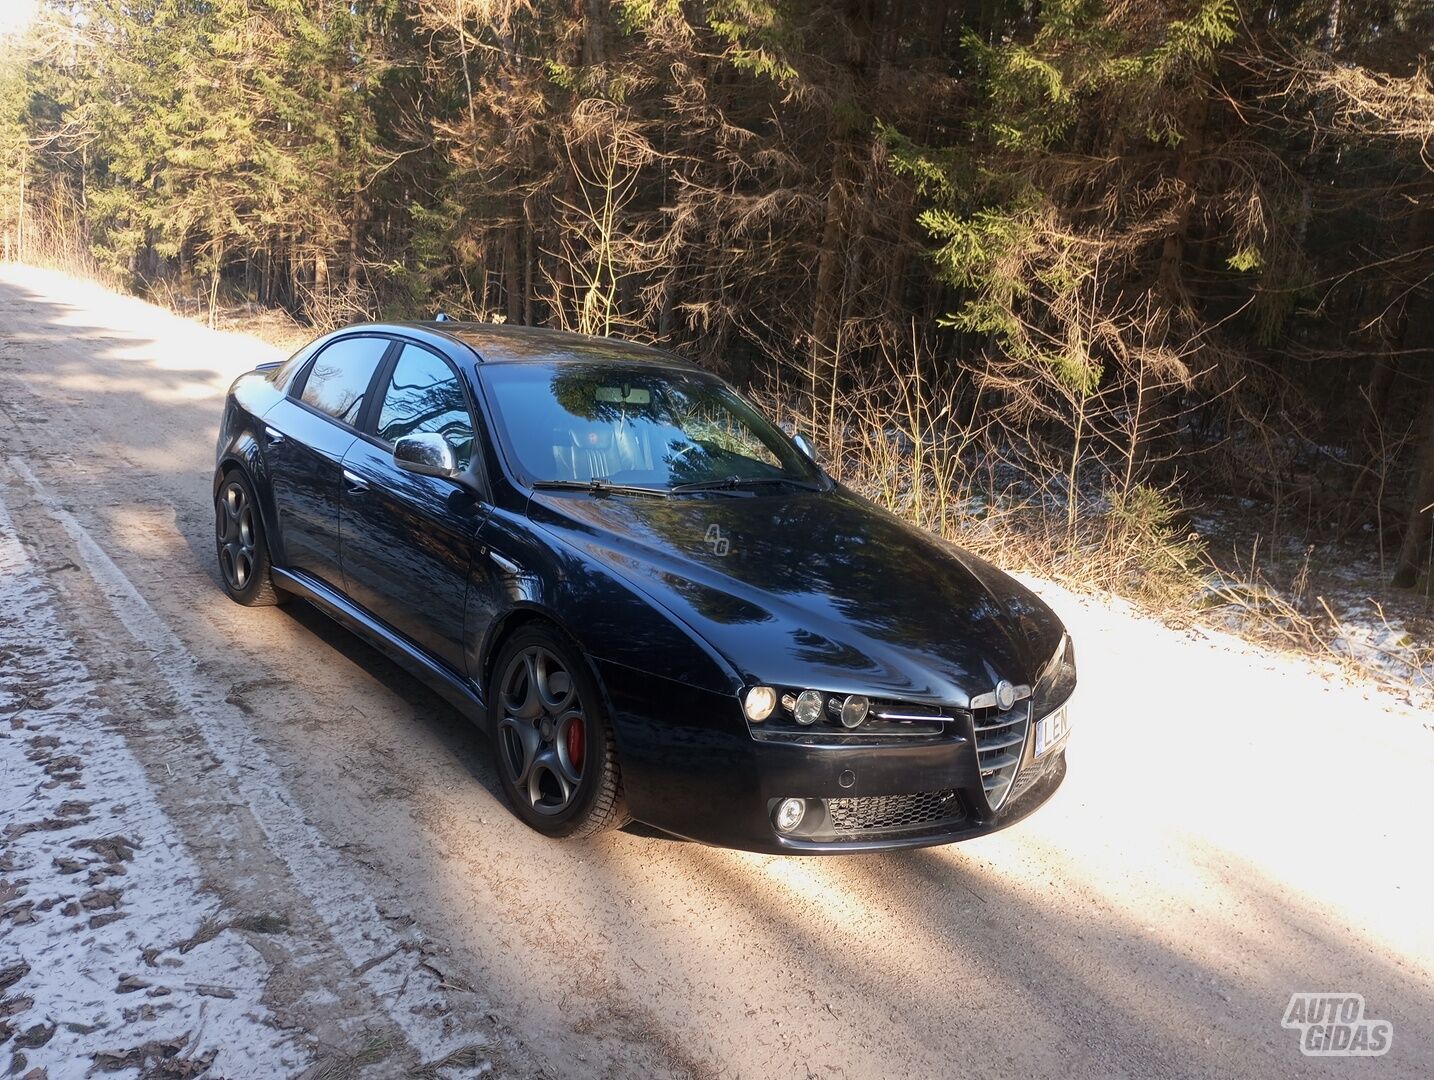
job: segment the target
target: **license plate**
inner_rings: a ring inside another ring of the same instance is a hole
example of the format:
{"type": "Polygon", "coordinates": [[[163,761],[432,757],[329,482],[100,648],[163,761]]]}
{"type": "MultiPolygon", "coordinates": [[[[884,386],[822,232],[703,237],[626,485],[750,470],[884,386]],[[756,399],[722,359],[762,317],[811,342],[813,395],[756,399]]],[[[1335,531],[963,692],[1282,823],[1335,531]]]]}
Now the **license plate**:
{"type": "Polygon", "coordinates": [[[1036,758],[1041,757],[1049,750],[1064,740],[1070,731],[1068,708],[1064,705],[1037,722],[1036,735],[1036,758]]]}

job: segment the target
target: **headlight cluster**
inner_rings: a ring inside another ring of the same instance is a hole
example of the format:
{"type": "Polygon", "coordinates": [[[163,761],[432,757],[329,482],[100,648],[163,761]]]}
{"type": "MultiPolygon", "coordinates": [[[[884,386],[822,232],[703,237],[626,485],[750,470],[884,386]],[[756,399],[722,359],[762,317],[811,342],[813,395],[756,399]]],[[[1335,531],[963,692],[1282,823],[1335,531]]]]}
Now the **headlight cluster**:
{"type": "Polygon", "coordinates": [[[756,685],[746,690],[742,697],[743,709],[754,730],[797,734],[805,732],[843,732],[855,734],[937,734],[950,719],[932,708],[875,703],[863,694],[832,694],[813,689],[780,689],[765,685],[756,685]]]}
{"type": "Polygon", "coordinates": [[[1068,634],[1064,634],[1056,650],[1041,672],[1033,693],[1036,716],[1041,715],[1065,701],[1073,693],[1076,683],[1076,672],[1074,647],[1068,634]]]}

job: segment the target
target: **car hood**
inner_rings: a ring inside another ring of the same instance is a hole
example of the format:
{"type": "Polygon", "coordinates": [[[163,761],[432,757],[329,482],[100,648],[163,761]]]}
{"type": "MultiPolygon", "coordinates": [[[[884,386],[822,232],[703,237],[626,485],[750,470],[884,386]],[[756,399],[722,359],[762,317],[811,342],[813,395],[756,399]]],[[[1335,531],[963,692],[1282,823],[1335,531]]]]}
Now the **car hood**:
{"type": "Polygon", "coordinates": [[[1002,681],[1031,684],[1060,641],[1062,629],[1054,614],[1032,593],[999,570],[839,488],[787,495],[728,493],[666,499],[545,492],[535,494],[529,505],[530,519],[626,579],[700,635],[730,662],[743,680],[959,706],[1002,681]]]}

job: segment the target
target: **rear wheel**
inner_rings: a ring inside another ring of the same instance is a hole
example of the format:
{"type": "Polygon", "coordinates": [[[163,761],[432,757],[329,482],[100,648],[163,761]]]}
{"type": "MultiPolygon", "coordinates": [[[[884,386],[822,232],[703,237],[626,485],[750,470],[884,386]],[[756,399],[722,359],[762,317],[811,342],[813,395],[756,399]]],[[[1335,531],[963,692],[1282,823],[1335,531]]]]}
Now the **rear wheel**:
{"type": "Polygon", "coordinates": [[[498,658],[490,707],[499,775],[506,795],[520,818],[535,829],[552,837],[586,837],[628,822],[615,743],[595,679],[577,647],[550,629],[535,626],[520,630],[505,644],[498,658]]]}
{"type": "Polygon", "coordinates": [[[236,470],[225,476],[215,501],[216,547],[221,579],[225,591],[234,601],[247,606],[262,606],[283,603],[289,595],[274,587],[270,574],[271,565],[266,538],[252,487],[243,473],[236,470]]]}

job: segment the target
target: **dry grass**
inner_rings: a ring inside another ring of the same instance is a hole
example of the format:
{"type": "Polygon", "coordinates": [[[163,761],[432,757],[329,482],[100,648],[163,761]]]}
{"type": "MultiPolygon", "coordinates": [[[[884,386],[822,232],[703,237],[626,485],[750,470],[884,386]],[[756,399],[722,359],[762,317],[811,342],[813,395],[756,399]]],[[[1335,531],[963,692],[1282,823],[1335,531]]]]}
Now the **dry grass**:
{"type": "Polygon", "coordinates": [[[1400,643],[1383,664],[1353,653],[1346,643],[1359,634],[1311,591],[1305,574],[1283,589],[1270,583],[1257,552],[1241,567],[1218,566],[1201,538],[1183,524],[1189,519],[1174,489],[1154,487],[1093,461],[1073,470],[1068,461],[1042,460],[1024,431],[1014,431],[997,416],[963,414],[953,389],[925,384],[919,375],[894,373],[884,386],[834,396],[813,407],[809,394],[767,394],[763,404],[786,424],[813,435],[827,469],[842,482],[879,505],[1003,567],[1050,579],[1078,593],[1118,595],[1170,624],[1220,629],[1269,648],[1330,663],[1352,678],[1380,683],[1412,698],[1429,698],[1434,642],[1391,634],[1400,643]],[[1072,497],[1073,478],[1082,479],[1072,497]]]}
{"type": "Polygon", "coordinates": [[[207,288],[196,285],[187,287],[171,279],[160,279],[141,291],[143,298],[163,308],[216,329],[248,334],[286,351],[295,350],[313,338],[322,329],[332,328],[306,324],[296,319],[283,309],[263,306],[221,290],[215,298],[207,288]]]}
{"type": "MultiPolygon", "coordinates": [[[[1353,652],[1347,644],[1372,627],[1368,618],[1358,626],[1341,617],[1311,583],[1309,552],[1292,581],[1282,588],[1271,583],[1256,548],[1235,574],[1211,564],[1205,601],[1199,613],[1202,622],[1212,623],[1273,650],[1309,656],[1337,667],[1350,679],[1383,684],[1417,701],[1434,699],[1434,635],[1414,633],[1391,624],[1382,604],[1372,598],[1367,599],[1377,624],[1396,647],[1364,641],[1364,654],[1353,652]]],[[[1434,630],[1434,620],[1423,619],[1424,625],[1434,630]]],[[[1422,620],[1406,618],[1402,621],[1414,625],[1422,620]]]]}
{"type": "Polygon", "coordinates": [[[444,1080],[446,1070],[457,1070],[456,1075],[471,1076],[482,1075],[492,1071],[492,1064],[482,1051],[482,1047],[475,1045],[458,1049],[437,1060],[420,1064],[409,1071],[407,1075],[415,1080],[444,1080]]]}
{"type": "Polygon", "coordinates": [[[375,1035],[369,1037],[353,1052],[333,1050],[325,1054],[312,1066],[302,1074],[302,1080],[357,1080],[367,1067],[386,1061],[395,1049],[394,1042],[388,1037],[375,1035]]]}

